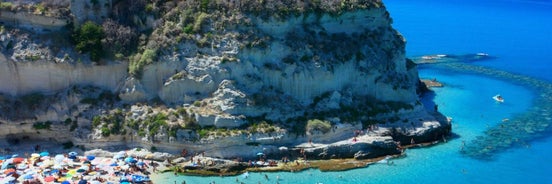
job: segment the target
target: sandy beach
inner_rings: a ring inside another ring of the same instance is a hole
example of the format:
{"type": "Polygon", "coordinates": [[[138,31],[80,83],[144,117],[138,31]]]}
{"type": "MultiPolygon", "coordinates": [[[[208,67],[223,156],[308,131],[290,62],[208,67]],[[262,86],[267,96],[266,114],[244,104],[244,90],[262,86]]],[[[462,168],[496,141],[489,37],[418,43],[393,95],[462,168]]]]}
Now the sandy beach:
{"type": "Polygon", "coordinates": [[[168,158],[169,154],[163,153],[153,153],[143,149],[138,148],[115,152],[110,152],[102,150],[96,150],[84,151],[77,149],[64,149],[60,146],[52,143],[42,142],[35,142],[35,144],[25,143],[15,145],[3,144],[0,147],[0,183],[21,183],[26,184],[37,183],[80,184],[119,183],[152,183],[149,177],[151,173],[166,169],[166,164],[158,161],[161,159],[168,158]]]}

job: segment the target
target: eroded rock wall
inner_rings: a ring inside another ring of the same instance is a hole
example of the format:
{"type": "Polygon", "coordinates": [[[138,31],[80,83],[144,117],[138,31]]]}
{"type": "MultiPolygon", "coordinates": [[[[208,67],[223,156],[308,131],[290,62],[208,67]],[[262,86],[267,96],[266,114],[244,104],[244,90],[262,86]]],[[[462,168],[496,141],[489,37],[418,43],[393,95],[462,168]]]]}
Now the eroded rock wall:
{"type": "Polygon", "coordinates": [[[22,95],[34,92],[51,93],[76,85],[90,85],[97,86],[114,91],[119,87],[126,77],[127,65],[123,63],[114,63],[106,65],[92,65],[61,63],[56,63],[39,61],[35,62],[16,62],[9,60],[0,53],[0,93],[15,95],[22,95]]]}

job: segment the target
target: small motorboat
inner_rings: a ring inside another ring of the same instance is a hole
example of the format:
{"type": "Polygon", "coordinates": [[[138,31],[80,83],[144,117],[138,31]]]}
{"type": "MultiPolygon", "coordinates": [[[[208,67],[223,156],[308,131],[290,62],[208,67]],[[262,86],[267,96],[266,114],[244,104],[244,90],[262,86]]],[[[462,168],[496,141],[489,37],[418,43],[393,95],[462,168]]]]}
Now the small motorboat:
{"type": "Polygon", "coordinates": [[[504,102],[504,98],[499,94],[498,94],[494,96],[493,95],[493,99],[497,102],[502,103],[504,102]]]}

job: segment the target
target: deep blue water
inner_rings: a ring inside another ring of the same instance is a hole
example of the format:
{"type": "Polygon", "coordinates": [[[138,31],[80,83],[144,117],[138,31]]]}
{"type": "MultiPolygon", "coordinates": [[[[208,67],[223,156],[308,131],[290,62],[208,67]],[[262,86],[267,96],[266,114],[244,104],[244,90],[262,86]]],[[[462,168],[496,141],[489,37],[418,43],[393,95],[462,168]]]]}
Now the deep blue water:
{"type": "MultiPolygon", "coordinates": [[[[394,160],[395,165],[375,164],[365,168],[342,172],[321,172],[317,170],[310,170],[298,173],[281,172],[277,173],[267,173],[271,180],[264,180],[264,173],[251,173],[248,179],[238,177],[240,181],[247,183],[276,183],[276,175],[282,179],[278,183],[312,184],[317,182],[326,183],[503,183],[552,183],[552,139],[549,134],[527,143],[525,147],[516,147],[497,154],[490,160],[480,160],[467,157],[459,152],[463,141],[468,143],[480,135],[487,129],[500,123],[503,118],[511,118],[526,111],[531,107],[536,94],[527,87],[486,76],[452,72],[442,69],[425,66],[419,68],[421,78],[436,78],[447,86],[435,90],[434,102],[438,104],[442,113],[453,118],[453,132],[459,137],[434,147],[407,150],[407,157],[394,160]],[[506,98],[505,104],[497,104],[490,98],[499,92],[506,98]]],[[[461,0],[446,1],[440,0],[389,0],[384,1],[394,20],[393,26],[407,38],[407,56],[416,56],[430,54],[462,54],[482,52],[499,57],[494,60],[484,61],[474,64],[498,69],[546,80],[552,82],[552,41],[552,2],[543,0],[524,1],[520,0],[493,0],[489,1],[461,0]]],[[[169,174],[156,177],[163,183],[179,183],[184,180],[188,183],[235,183],[236,177],[198,177],[184,176],[176,177],[169,174]]]]}

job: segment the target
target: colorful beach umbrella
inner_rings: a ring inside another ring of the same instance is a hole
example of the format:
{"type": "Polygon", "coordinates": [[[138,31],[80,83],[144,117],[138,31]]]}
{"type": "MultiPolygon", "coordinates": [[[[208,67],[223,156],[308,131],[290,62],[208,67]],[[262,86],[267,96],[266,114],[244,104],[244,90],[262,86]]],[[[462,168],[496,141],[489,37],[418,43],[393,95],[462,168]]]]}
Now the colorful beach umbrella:
{"type": "Polygon", "coordinates": [[[49,156],[49,152],[43,151],[45,152],[42,152],[38,155],[42,156],[40,157],[49,156]]]}
{"type": "Polygon", "coordinates": [[[132,157],[127,157],[127,159],[126,157],[124,161],[130,163],[134,161],[134,158],[132,157]]]}
{"type": "Polygon", "coordinates": [[[8,175],[10,173],[15,173],[16,170],[12,168],[8,169],[7,168],[4,172],[4,174],[8,175]]]}
{"type": "Polygon", "coordinates": [[[56,179],[55,178],[54,176],[47,176],[49,177],[45,177],[44,180],[46,182],[52,182],[56,179]]]}
{"type": "Polygon", "coordinates": [[[24,170],[28,168],[28,165],[26,164],[21,164],[17,165],[16,169],[19,170],[24,170]]]}
{"type": "Polygon", "coordinates": [[[77,152],[69,152],[68,154],[70,159],[75,159],[78,154],[77,152]]]}
{"type": "Polygon", "coordinates": [[[60,162],[62,162],[65,158],[65,156],[60,154],[59,154],[55,156],[54,159],[55,161],[59,163],[60,162]]]}
{"type": "Polygon", "coordinates": [[[148,154],[144,157],[147,159],[151,159],[155,156],[151,153],[149,154],[148,154]]]}
{"type": "Polygon", "coordinates": [[[7,160],[2,163],[1,169],[6,169],[9,164],[12,163],[12,160],[10,159],[7,160]]]}
{"type": "Polygon", "coordinates": [[[23,176],[23,179],[28,180],[34,179],[34,176],[31,174],[27,174],[23,176]]]}
{"type": "Polygon", "coordinates": [[[14,158],[13,157],[12,163],[16,163],[14,164],[20,163],[24,161],[24,158],[18,157],[14,158]]]}

